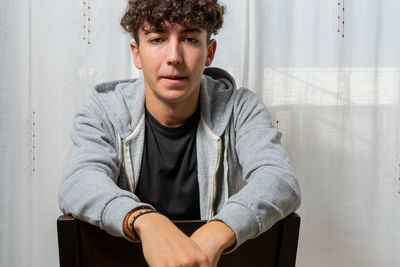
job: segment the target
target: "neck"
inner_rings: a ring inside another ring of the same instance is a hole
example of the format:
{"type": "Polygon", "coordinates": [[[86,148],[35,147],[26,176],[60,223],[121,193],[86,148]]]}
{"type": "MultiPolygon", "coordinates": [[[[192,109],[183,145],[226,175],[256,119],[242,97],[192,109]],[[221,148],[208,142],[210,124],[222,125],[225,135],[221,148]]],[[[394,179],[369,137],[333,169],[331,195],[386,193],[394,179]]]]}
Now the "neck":
{"type": "Polygon", "coordinates": [[[167,102],[163,101],[153,94],[147,90],[145,90],[145,100],[146,108],[155,119],[161,124],[168,127],[177,127],[181,125],[196,111],[198,103],[199,94],[199,90],[189,98],[184,101],[178,102],[167,102]]]}

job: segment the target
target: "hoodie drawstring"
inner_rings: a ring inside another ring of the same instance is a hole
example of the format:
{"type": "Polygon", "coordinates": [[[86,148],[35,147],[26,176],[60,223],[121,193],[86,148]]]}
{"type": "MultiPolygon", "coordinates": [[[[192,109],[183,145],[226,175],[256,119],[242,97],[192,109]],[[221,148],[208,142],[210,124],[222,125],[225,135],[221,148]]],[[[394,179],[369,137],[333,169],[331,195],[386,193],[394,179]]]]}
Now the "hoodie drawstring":
{"type": "Polygon", "coordinates": [[[227,153],[229,142],[229,123],[225,131],[224,138],[224,162],[223,160],[224,172],[223,176],[224,186],[225,191],[224,194],[225,199],[224,203],[226,203],[228,201],[229,195],[228,175],[228,162],[227,157],[228,153],[227,153]]]}

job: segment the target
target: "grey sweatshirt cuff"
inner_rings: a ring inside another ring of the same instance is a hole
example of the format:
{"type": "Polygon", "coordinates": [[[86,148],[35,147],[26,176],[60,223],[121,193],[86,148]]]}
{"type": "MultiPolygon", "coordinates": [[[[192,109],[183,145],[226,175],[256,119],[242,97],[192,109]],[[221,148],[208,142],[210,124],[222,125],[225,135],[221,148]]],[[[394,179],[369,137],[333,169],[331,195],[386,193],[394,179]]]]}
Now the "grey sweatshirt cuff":
{"type": "Polygon", "coordinates": [[[238,247],[247,240],[256,237],[259,232],[260,226],[259,222],[255,214],[251,212],[248,208],[240,204],[233,202],[227,202],[224,206],[219,213],[214,216],[210,221],[219,220],[223,222],[231,228],[235,232],[236,236],[236,244],[227,251],[224,251],[224,254],[230,253],[234,251],[238,247]]]}
{"type": "Polygon", "coordinates": [[[125,217],[131,210],[136,208],[140,206],[148,206],[149,208],[153,208],[151,205],[143,203],[138,202],[133,199],[129,196],[121,196],[115,198],[108,202],[103,210],[101,218],[102,223],[101,224],[101,228],[105,229],[109,234],[116,236],[121,236],[129,240],[131,239],[125,235],[123,228],[123,224],[125,217]]]}

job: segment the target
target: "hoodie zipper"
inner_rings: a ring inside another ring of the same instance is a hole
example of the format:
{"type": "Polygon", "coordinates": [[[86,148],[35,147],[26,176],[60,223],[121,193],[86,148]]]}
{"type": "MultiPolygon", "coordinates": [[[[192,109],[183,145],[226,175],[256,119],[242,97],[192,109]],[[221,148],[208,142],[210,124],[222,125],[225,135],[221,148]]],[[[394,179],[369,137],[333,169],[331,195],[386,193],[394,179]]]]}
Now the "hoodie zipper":
{"type": "Polygon", "coordinates": [[[214,204],[216,192],[216,179],[218,170],[220,163],[221,154],[222,146],[222,141],[220,137],[217,141],[217,156],[215,160],[214,161],[214,170],[213,175],[211,180],[211,184],[209,189],[208,210],[208,219],[211,219],[214,215],[214,204]]]}

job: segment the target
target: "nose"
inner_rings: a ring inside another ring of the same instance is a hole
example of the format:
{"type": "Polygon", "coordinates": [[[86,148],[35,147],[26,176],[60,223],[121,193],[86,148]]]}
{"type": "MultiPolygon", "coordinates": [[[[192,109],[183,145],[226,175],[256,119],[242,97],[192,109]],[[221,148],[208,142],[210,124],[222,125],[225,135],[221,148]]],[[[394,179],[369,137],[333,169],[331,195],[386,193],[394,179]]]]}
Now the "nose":
{"type": "Polygon", "coordinates": [[[179,64],[183,63],[183,54],[180,46],[179,41],[175,40],[171,40],[169,43],[168,51],[168,64],[171,65],[179,64]]]}

